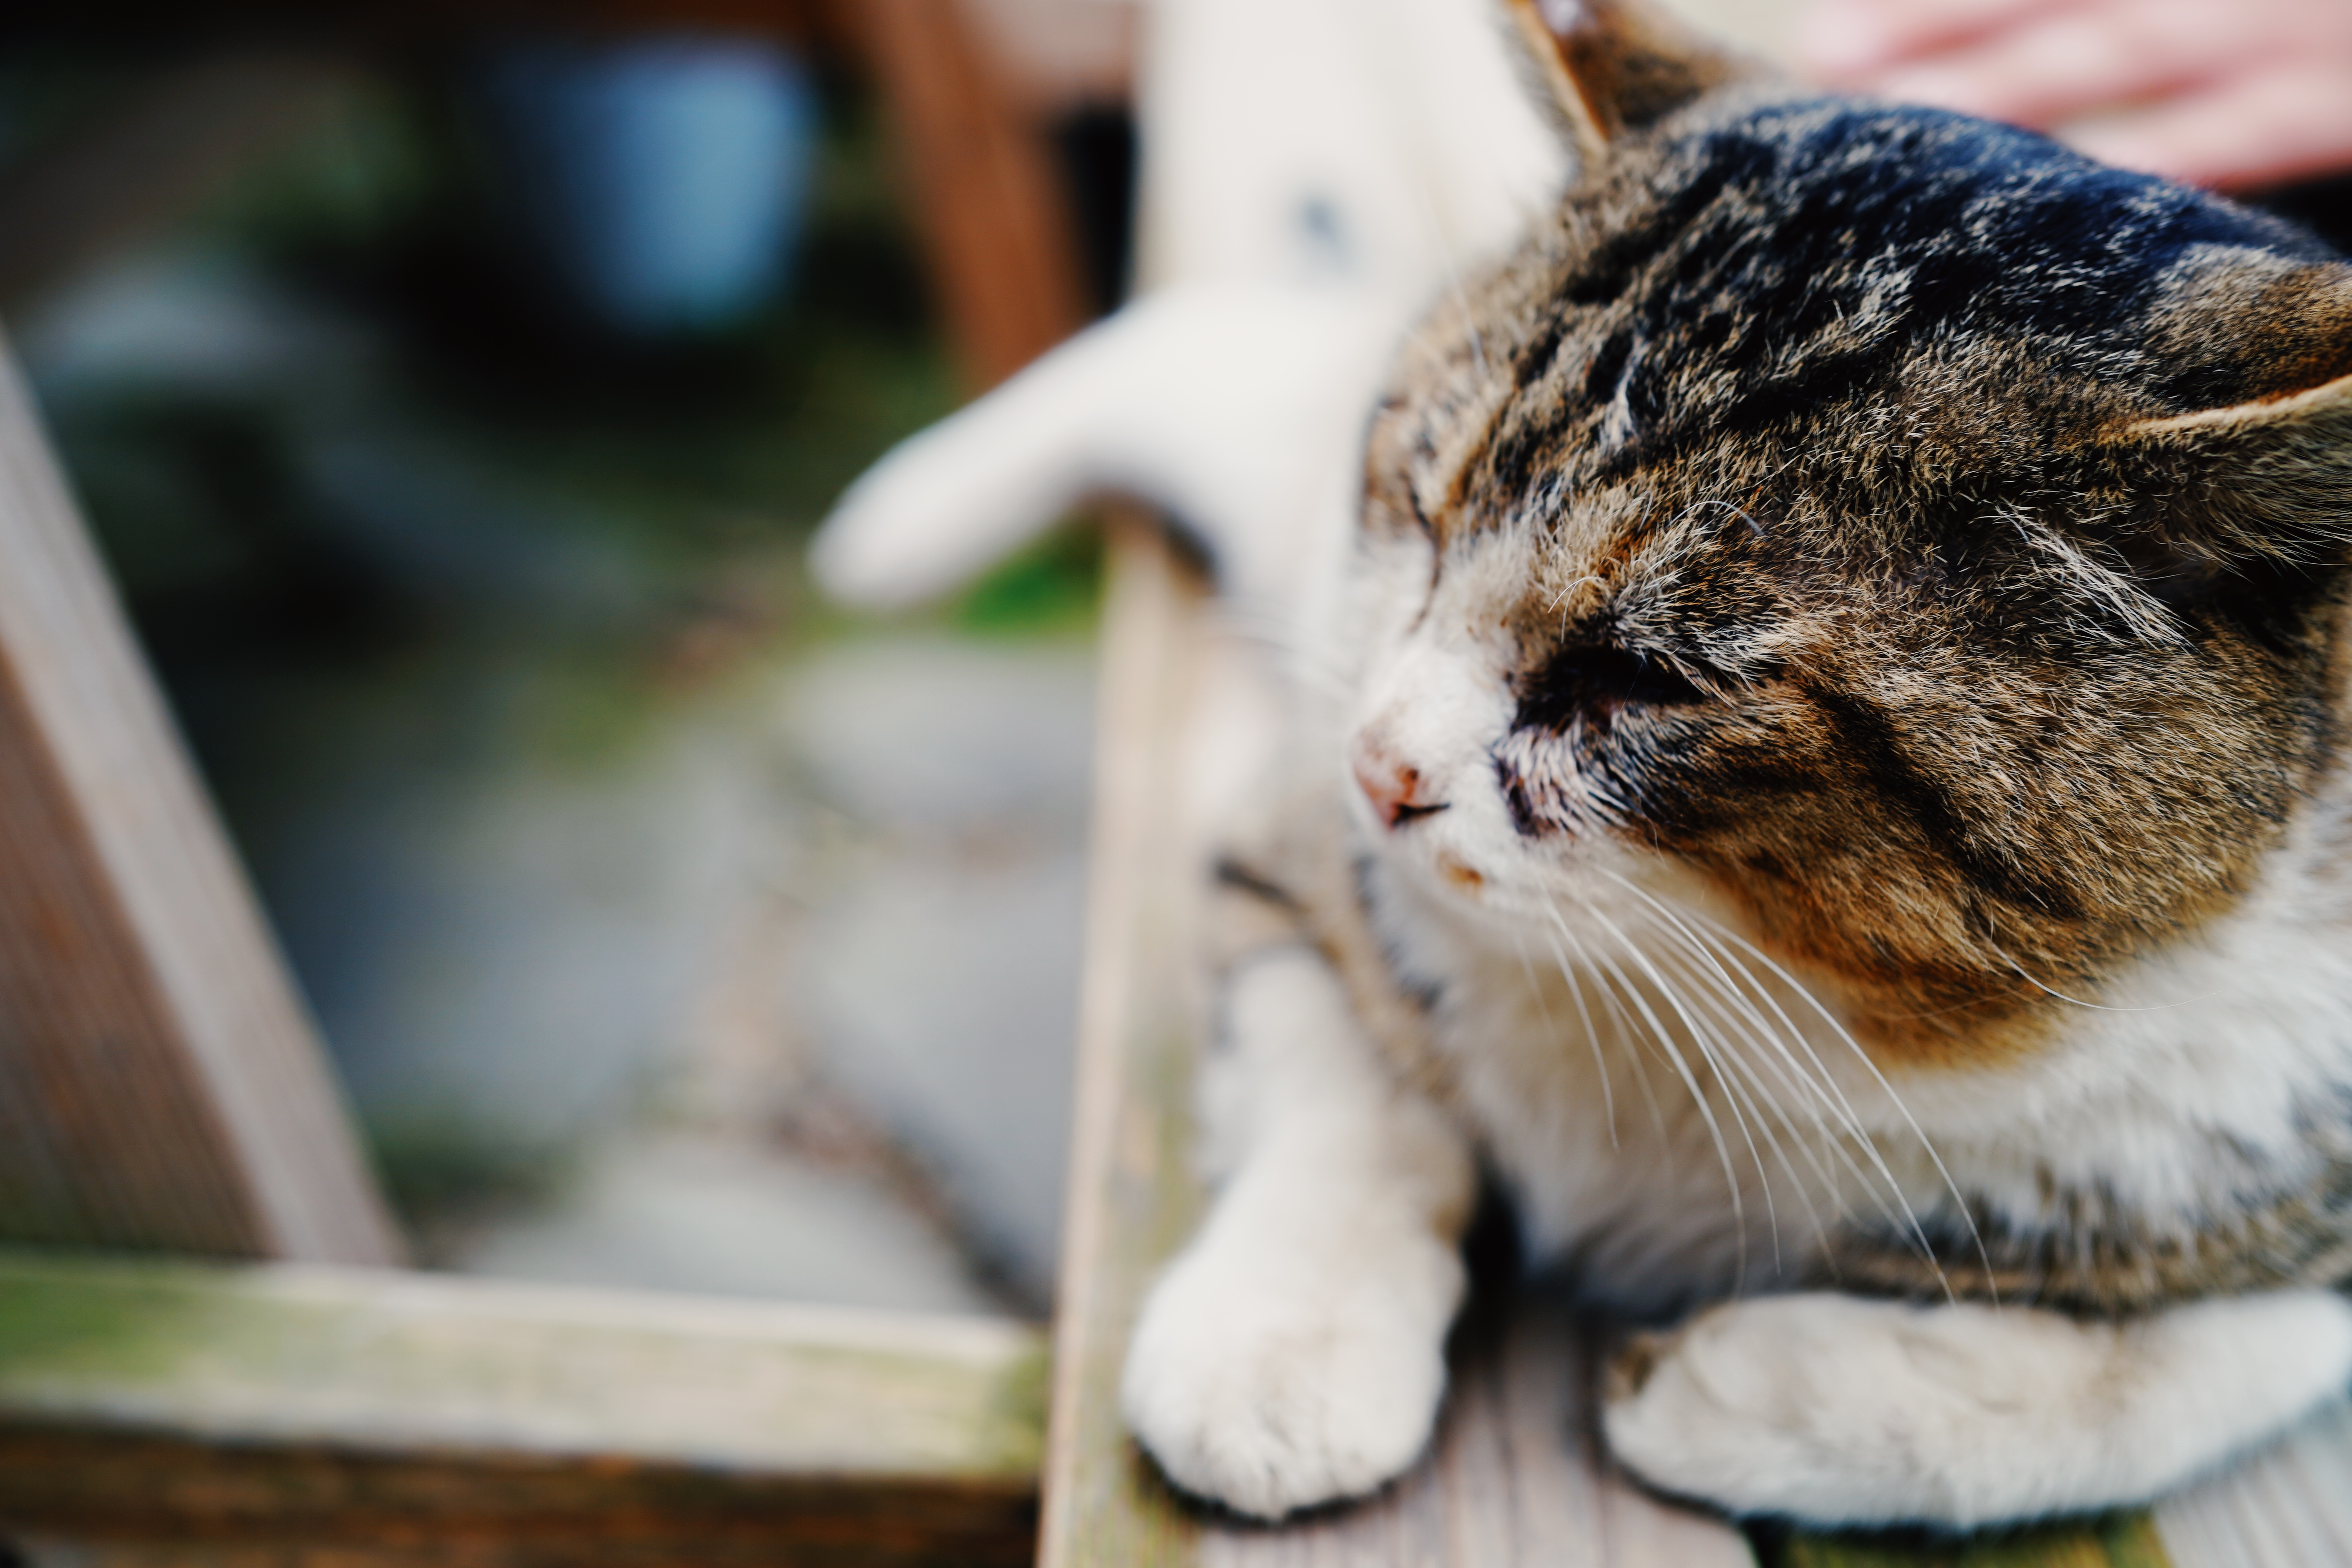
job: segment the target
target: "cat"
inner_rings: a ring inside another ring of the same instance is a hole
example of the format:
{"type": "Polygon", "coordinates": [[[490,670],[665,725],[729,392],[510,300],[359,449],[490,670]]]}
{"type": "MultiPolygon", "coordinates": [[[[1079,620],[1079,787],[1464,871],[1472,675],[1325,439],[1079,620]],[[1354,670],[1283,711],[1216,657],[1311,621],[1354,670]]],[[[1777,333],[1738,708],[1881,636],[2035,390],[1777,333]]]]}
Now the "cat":
{"type": "Polygon", "coordinates": [[[1222,1029],[1202,1071],[1218,1189],[1207,1220],[1153,1289],[1133,1336],[1121,1392],[1130,1428],[1178,1487],[1266,1520],[1374,1489],[1412,1465],[1432,1431],[1482,1173],[1511,1197],[1528,1246],[1595,1300],[1653,1323],[1611,1366],[1601,1426],[1617,1458],[1653,1485],[1739,1514],[1967,1526],[2146,1500],[2279,1430],[2352,1376],[2352,268],[2290,226],[1990,123],[1806,90],[1623,2],[1507,0],[1537,88],[1580,153],[1578,181],[1506,260],[1445,291],[1402,350],[1362,436],[1359,507],[1306,626],[1287,753],[1217,860],[1222,1029]]]}

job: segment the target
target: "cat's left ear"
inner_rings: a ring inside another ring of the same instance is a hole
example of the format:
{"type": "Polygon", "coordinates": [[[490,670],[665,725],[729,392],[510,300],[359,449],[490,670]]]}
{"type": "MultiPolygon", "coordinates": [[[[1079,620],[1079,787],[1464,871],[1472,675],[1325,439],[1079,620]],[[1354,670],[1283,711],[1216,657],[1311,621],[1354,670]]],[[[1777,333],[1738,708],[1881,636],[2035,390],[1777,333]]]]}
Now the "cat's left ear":
{"type": "Polygon", "coordinates": [[[2214,564],[2253,559],[2307,568],[2352,566],[2352,374],[2341,374],[2300,391],[2246,403],[2132,424],[2110,438],[2142,491],[2161,509],[2153,521],[2168,544],[2214,564]]]}
{"type": "Polygon", "coordinates": [[[1645,0],[1506,0],[1522,42],[1575,141],[1583,167],[1590,169],[1605,158],[1611,142],[1655,122],[1715,86],[1757,73],[1761,68],[1706,40],[1645,0]]]}

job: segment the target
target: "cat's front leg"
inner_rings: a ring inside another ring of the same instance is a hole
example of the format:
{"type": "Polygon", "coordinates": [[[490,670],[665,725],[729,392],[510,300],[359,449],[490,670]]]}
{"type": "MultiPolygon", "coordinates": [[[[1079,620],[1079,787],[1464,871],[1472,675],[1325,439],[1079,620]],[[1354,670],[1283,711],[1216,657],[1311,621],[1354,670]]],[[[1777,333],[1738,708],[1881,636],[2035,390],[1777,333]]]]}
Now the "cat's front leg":
{"type": "Polygon", "coordinates": [[[2034,1309],[1969,1304],[1918,1306],[1828,1294],[1794,1295],[1717,1306],[1675,1334],[1639,1341],[1617,1361],[1604,1426],[1616,1454],[1653,1484],[1742,1513],[1777,1513],[1828,1524],[1916,1521],[1963,1526],[2144,1501],[2284,1426],[2352,1376],[2352,1305],[2332,1291],[2305,1290],[2210,1300],[2120,1322],[2077,1320],[2034,1309]]]}
{"type": "Polygon", "coordinates": [[[1474,1163],[1462,1136],[1435,1107],[1390,1081],[1353,1019],[1336,975],[1303,946],[1261,956],[1237,972],[1229,988],[1228,1079],[1213,1092],[1232,1164],[1205,1226],[1152,1289],[1130,1347],[1121,1394],[1128,1423],[1171,1479],[1185,1489],[1263,1519],[1368,1491],[1402,1472],[1425,1445],[1444,1388],[1444,1340],[1465,1288],[1456,1244],[1475,1194],[1474,1163]]]}

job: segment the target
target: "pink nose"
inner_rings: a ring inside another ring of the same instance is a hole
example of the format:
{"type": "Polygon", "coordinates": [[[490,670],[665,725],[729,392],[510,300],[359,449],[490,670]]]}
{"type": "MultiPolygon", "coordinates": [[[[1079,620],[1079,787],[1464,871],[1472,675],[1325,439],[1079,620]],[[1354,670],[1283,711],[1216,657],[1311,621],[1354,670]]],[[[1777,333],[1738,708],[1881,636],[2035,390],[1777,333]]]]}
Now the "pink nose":
{"type": "Polygon", "coordinates": [[[1398,761],[1379,742],[1360,737],[1353,753],[1353,773],[1357,783],[1383,825],[1392,829],[1410,820],[1444,809],[1444,802],[1429,799],[1420,770],[1398,761]]]}

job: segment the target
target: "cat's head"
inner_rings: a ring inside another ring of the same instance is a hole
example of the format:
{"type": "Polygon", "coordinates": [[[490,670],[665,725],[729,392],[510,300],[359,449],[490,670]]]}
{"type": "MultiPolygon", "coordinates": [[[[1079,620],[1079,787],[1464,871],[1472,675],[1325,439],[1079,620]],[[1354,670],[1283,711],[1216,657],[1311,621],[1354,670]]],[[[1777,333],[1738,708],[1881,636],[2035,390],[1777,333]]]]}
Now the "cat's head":
{"type": "Polygon", "coordinates": [[[1350,756],[1382,860],[1434,896],[1511,922],[1681,886],[1732,907],[1760,941],[1838,989],[1869,1037],[1893,1053],[1931,1058],[2028,1037],[2049,990],[2077,994],[2241,900],[2343,742],[2346,573],[2352,549],[2352,268],[2288,226],[2177,185],[2095,165],[2041,138],[1945,113],[1800,92],[1615,5],[1517,0],[1534,62],[1584,155],[1581,179],[1511,260],[1442,305],[1407,350],[1372,426],[1356,587],[1364,655],[1350,756]]]}

